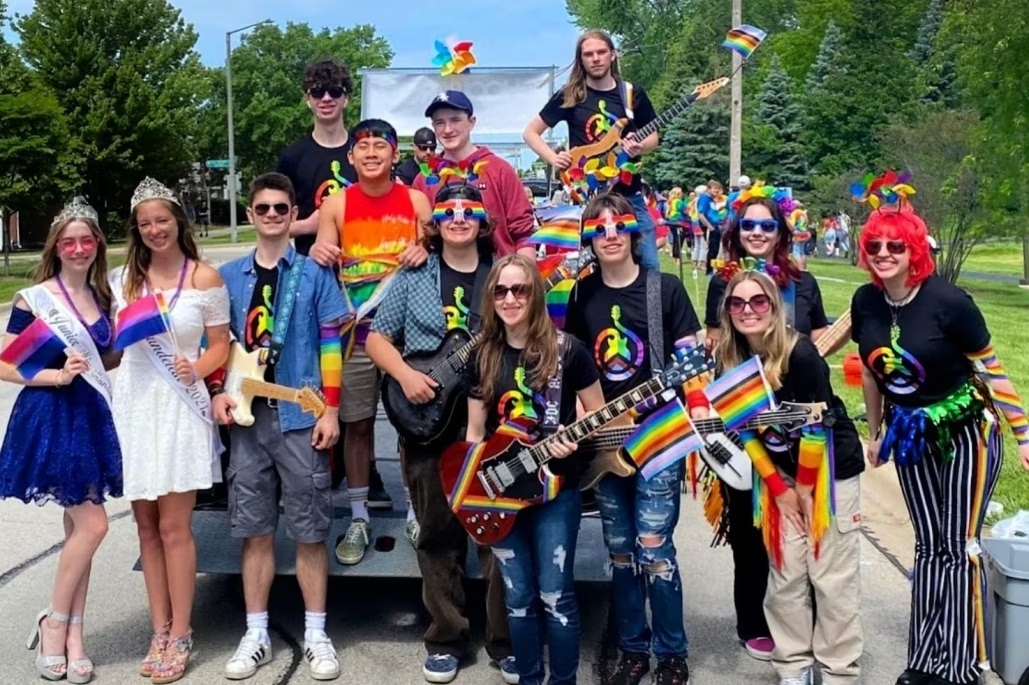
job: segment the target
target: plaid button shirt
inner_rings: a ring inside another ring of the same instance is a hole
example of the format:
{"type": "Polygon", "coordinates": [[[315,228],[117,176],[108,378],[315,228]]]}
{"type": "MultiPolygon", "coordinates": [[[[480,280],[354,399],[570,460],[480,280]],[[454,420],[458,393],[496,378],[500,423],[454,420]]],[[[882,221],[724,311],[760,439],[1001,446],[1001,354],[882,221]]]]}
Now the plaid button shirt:
{"type": "Polygon", "coordinates": [[[410,353],[435,351],[443,340],[447,332],[440,286],[440,256],[432,252],[425,264],[416,268],[402,268],[391,284],[373,319],[370,330],[387,337],[406,355],[410,353]]]}

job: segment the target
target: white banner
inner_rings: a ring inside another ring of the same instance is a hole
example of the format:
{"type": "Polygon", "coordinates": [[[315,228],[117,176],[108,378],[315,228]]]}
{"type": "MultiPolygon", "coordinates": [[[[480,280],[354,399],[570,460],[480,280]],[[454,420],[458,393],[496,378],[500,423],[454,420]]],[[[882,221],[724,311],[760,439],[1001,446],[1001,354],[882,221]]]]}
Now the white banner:
{"type": "Polygon", "coordinates": [[[516,136],[519,140],[526,125],[550,99],[555,68],[547,67],[494,70],[472,68],[469,73],[445,77],[440,76],[438,70],[371,69],[362,70],[362,119],[375,118],[386,120],[395,127],[399,135],[411,135],[419,128],[430,125],[424,111],[437,95],[446,90],[461,90],[471,100],[476,118],[475,134],[516,136]]]}

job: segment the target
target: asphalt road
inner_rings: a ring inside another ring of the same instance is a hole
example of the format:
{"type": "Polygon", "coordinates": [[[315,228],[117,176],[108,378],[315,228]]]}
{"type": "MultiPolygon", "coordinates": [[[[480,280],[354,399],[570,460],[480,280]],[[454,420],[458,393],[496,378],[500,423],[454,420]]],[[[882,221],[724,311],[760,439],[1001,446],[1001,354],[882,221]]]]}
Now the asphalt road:
{"type": "MultiPolygon", "coordinates": [[[[417,580],[346,578],[331,578],[328,630],[340,652],[345,675],[337,682],[410,685],[422,682],[421,669],[424,653],[420,638],[427,624],[417,580]]],[[[690,642],[690,660],[694,685],[732,685],[776,682],[772,668],[747,656],[736,642],[732,604],[732,561],[728,548],[709,548],[710,536],[699,502],[686,495],[676,538],[686,597],[685,614],[690,642]]],[[[909,590],[904,568],[910,564],[910,529],[891,489],[890,473],[880,472],[866,480],[866,535],[862,542],[862,600],[865,637],[864,684],[888,685],[904,667],[909,590]]],[[[37,612],[47,604],[62,537],[60,508],[2,501],[0,509],[0,684],[27,685],[39,682],[24,642],[37,612]]],[[[150,627],[142,575],[133,570],[138,552],[134,525],[125,500],[110,504],[110,531],[94,562],[86,622],[86,639],[100,682],[141,682],[136,670],[149,642],[150,627]]],[[[198,578],[194,624],[196,650],[185,682],[200,685],[226,682],[221,672],[245,628],[240,577],[203,575],[198,578]]],[[[303,609],[294,577],[282,576],[275,582],[271,611],[275,660],[249,682],[261,685],[311,683],[298,647],[303,633],[303,609]]],[[[582,584],[579,594],[583,630],[580,684],[598,683],[616,655],[609,626],[607,584],[582,584]]],[[[403,495],[392,439],[377,441],[383,476],[395,502],[402,503],[403,495]]],[[[480,649],[475,660],[463,669],[456,682],[479,685],[503,682],[480,649]]],[[[18,387],[0,384],[0,417],[5,427],[18,387]]],[[[207,258],[221,261],[240,253],[240,247],[210,249],[207,258]]],[[[472,582],[471,607],[481,607],[478,583],[472,582]]],[[[473,631],[482,636],[482,611],[473,613],[473,631]]]]}

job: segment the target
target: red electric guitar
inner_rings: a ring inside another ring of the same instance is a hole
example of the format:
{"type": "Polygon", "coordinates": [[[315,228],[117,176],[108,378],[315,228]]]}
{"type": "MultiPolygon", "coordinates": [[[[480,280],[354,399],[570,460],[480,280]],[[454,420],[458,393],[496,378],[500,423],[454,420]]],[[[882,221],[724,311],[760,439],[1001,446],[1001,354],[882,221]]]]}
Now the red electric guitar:
{"type": "MultiPolygon", "coordinates": [[[[510,533],[519,510],[553,499],[560,490],[560,478],[553,476],[545,466],[552,459],[547,445],[557,436],[551,436],[531,445],[528,436],[506,430],[500,430],[485,443],[458,442],[447,449],[441,458],[440,475],[449,505],[461,524],[480,545],[494,545],[510,533]]],[[[589,416],[566,427],[562,435],[576,443],[585,439],[626,412],[669,388],[680,386],[688,380],[707,372],[710,366],[701,347],[694,350],[677,352],[675,359],[661,374],[609,403],[589,416]]]]}

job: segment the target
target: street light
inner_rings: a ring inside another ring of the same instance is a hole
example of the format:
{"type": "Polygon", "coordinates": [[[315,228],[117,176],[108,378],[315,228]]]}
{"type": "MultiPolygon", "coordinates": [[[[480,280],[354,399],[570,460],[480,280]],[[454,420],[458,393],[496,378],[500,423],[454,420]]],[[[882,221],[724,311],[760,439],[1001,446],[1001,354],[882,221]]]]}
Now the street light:
{"type": "Polygon", "coordinates": [[[226,66],[227,98],[228,142],[229,170],[228,181],[230,205],[230,218],[231,240],[234,244],[237,240],[236,173],[234,142],[234,133],[231,66],[231,36],[255,27],[272,23],[271,19],[268,19],[240,28],[226,32],[226,66]]]}

